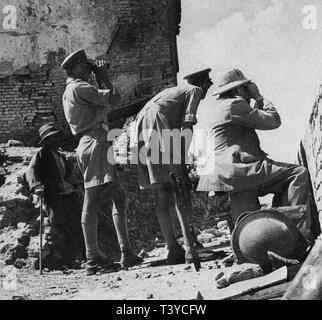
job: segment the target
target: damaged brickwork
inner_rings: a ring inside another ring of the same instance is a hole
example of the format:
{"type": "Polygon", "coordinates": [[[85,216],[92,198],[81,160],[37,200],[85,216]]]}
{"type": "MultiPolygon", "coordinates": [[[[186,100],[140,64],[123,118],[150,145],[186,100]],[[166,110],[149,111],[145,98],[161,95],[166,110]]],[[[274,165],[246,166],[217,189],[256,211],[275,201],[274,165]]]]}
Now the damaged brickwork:
{"type": "Polygon", "coordinates": [[[145,98],[167,86],[175,85],[178,68],[176,37],[179,32],[180,15],[180,0],[121,0],[63,1],[51,0],[47,1],[37,0],[11,0],[9,4],[17,7],[17,30],[2,30],[0,34],[1,45],[0,52],[0,142],[5,142],[9,139],[15,138],[31,145],[37,129],[45,122],[55,121],[60,129],[67,129],[63,114],[61,98],[65,85],[65,76],[59,67],[66,54],[84,47],[89,58],[94,59],[105,55],[110,64],[109,72],[112,82],[120,89],[123,105],[145,98]]]}
{"type": "MultiPolygon", "coordinates": [[[[89,58],[93,59],[105,55],[110,64],[109,71],[111,81],[120,89],[123,105],[134,106],[162,89],[177,84],[178,60],[176,38],[180,30],[181,9],[179,0],[97,0],[87,1],[65,0],[60,1],[24,0],[17,1],[11,0],[11,4],[17,7],[18,21],[17,30],[0,33],[0,83],[0,147],[3,141],[2,177],[4,181],[0,185],[0,214],[1,222],[0,231],[5,237],[7,227],[15,232],[19,223],[28,226],[36,222],[38,212],[30,207],[27,194],[19,203],[20,188],[14,172],[11,167],[17,162],[23,172],[27,167],[24,159],[9,159],[8,154],[12,151],[5,142],[11,139],[21,140],[27,146],[33,146],[40,126],[49,121],[55,121],[58,128],[68,133],[69,129],[64,117],[61,98],[65,88],[66,77],[59,66],[69,52],[84,48],[89,58]],[[7,190],[8,185],[14,189],[11,193],[7,190]],[[11,200],[6,199],[7,195],[13,195],[11,200]]],[[[120,181],[127,194],[127,206],[129,233],[135,249],[142,249],[162,236],[155,215],[155,196],[151,191],[140,191],[137,181],[136,167],[119,159],[119,164],[117,168],[120,181]]],[[[227,211],[227,200],[219,198],[209,201],[207,193],[192,193],[194,215],[193,225],[197,229],[203,224],[215,225],[212,220],[216,215],[227,211]]],[[[104,210],[106,223],[100,224],[100,242],[103,248],[113,248],[118,256],[115,230],[111,226],[110,210],[104,210]]],[[[127,132],[131,119],[128,119],[121,135],[114,144],[116,152],[127,148],[128,142],[127,132]]],[[[192,183],[197,184],[197,175],[192,183]]],[[[33,247],[37,248],[37,244],[34,240],[33,247]]],[[[179,231],[179,222],[175,222],[179,231]]],[[[22,152],[18,148],[15,152],[22,152]]],[[[7,248],[6,241],[3,248],[7,248]]]]}

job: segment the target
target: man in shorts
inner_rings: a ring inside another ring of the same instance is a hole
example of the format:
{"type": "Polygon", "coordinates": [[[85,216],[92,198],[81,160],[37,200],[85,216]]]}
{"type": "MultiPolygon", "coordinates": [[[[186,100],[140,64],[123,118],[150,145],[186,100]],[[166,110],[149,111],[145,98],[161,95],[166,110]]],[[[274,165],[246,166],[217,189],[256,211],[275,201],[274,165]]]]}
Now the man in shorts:
{"type": "Polygon", "coordinates": [[[120,266],[113,262],[111,258],[102,253],[99,248],[97,238],[97,215],[103,195],[107,190],[113,201],[113,210],[112,215],[118,238],[119,245],[121,250],[121,267],[127,268],[143,262],[141,258],[133,254],[128,235],[126,211],[125,205],[126,197],[124,192],[120,185],[113,165],[108,159],[108,151],[112,144],[107,139],[108,127],[107,114],[112,108],[120,103],[121,99],[118,91],[109,80],[106,61],[97,61],[94,65],[88,60],[84,50],[79,50],[69,55],[63,62],[61,67],[65,70],[68,77],[63,99],[64,113],[72,133],[80,138],[77,150],[77,160],[84,177],[84,187],[85,191],[82,214],[82,225],[86,248],[86,256],[87,260],[86,267],[87,275],[92,275],[99,271],[117,271],[120,266]],[[99,89],[88,82],[92,71],[95,75],[97,83],[102,80],[107,89],[99,89]]]}
{"type": "Polygon", "coordinates": [[[184,77],[186,84],[164,89],[152,98],[137,115],[131,135],[131,148],[140,150],[140,158],[137,165],[138,173],[138,181],[141,189],[154,190],[156,195],[156,214],[168,248],[167,260],[169,265],[192,262],[191,248],[188,239],[185,239],[185,251],[179,244],[176,238],[171,217],[171,208],[175,207],[173,202],[173,191],[169,176],[170,172],[174,172],[177,177],[181,177],[187,203],[187,209],[183,214],[188,224],[192,214],[192,206],[190,197],[191,185],[186,166],[187,153],[191,140],[194,126],[197,122],[196,113],[201,100],[205,98],[208,90],[213,85],[209,75],[211,68],[195,72],[184,77]],[[173,136],[173,142],[167,143],[167,135],[170,131],[173,136]]]}

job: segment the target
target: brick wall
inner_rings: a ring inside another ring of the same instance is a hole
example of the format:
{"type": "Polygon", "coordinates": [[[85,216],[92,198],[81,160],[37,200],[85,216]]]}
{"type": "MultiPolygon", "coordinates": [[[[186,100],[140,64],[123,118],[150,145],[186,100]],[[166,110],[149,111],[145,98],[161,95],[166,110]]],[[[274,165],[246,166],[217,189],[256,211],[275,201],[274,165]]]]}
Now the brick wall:
{"type": "MultiPolygon", "coordinates": [[[[120,90],[124,105],[144,99],[164,88],[176,84],[176,76],[179,68],[178,61],[176,37],[179,33],[180,16],[180,0],[100,0],[90,1],[64,0],[49,0],[43,5],[38,0],[20,1],[18,7],[18,20],[23,14],[24,20],[16,32],[0,33],[0,42],[6,45],[0,47],[0,143],[12,139],[22,140],[28,145],[32,145],[37,135],[38,128],[44,123],[51,121],[56,122],[59,128],[68,131],[68,127],[63,114],[61,98],[65,88],[65,75],[59,66],[68,53],[85,47],[88,57],[95,59],[104,53],[110,64],[109,72],[112,81],[120,90]]],[[[118,172],[122,184],[127,194],[129,230],[132,241],[140,247],[142,241],[151,240],[160,233],[155,214],[155,201],[153,193],[148,191],[140,191],[137,182],[136,168],[129,165],[121,165],[118,172]]],[[[215,202],[208,203],[207,195],[194,192],[193,197],[195,224],[200,225],[199,221],[204,221],[208,212],[212,212],[215,202]]],[[[125,148],[127,140],[119,139],[115,146],[125,148]]]]}
{"type": "Polygon", "coordinates": [[[16,1],[18,9],[19,29],[15,32],[0,32],[0,41],[6,45],[0,47],[1,60],[0,66],[0,143],[13,138],[19,139],[31,145],[38,129],[44,122],[55,121],[61,129],[67,128],[63,114],[61,99],[65,84],[65,76],[58,66],[67,54],[84,47],[87,55],[93,59],[105,54],[110,64],[110,78],[120,91],[125,105],[149,96],[165,87],[176,84],[176,74],[178,70],[176,43],[180,19],[180,0],[123,0],[89,1],[79,2],[75,0],[58,2],[54,0],[47,1],[45,5],[36,0],[26,1],[16,1]]]}
{"type": "MultiPolygon", "coordinates": [[[[61,130],[69,131],[63,112],[61,99],[64,91],[66,78],[59,66],[68,53],[84,48],[89,58],[94,59],[104,55],[110,63],[109,73],[112,82],[119,88],[123,101],[123,105],[139,101],[159,91],[165,87],[175,85],[177,81],[178,63],[176,37],[179,33],[180,13],[180,0],[96,0],[88,1],[68,0],[50,0],[46,1],[30,0],[9,0],[18,8],[18,30],[14,32],[0,32],[0,39],[0,84],[0,143],[13,139],[21,140],[31,146],[37,136],[38,129],[43,123],[54,121],[61,130]]],[[[132,242],[138,247],[142,246],[141,242],[153,239],[161,232],[156,221],[154,197],[151,191],[140,191],[137,182],[136,168],[129,165],[122,165],[118,173],[128,198],[127,205],[128,209],[129,231],[132,242]]],[[[103,242],[108,240],[103,229],[103,242]]],[[[126,147],[120,140],[117,146],[126,147]]]]}
{"type": "Polygon", "coordinates": [[[66,127],[62,108],[61,97],[65,87],[65,81],[64,74],[56,64],[56,62],[52,64],[49,63],[40,67],[33,71],[27,71],[23,74],[13,75],[1,78],[0,79],[0,142],[4,142],[10,139],[17,139],[31,145],[33,144],[38,133],[38,128],[43,124],[50,121],[57,122],[60,127],[66,127]]]}

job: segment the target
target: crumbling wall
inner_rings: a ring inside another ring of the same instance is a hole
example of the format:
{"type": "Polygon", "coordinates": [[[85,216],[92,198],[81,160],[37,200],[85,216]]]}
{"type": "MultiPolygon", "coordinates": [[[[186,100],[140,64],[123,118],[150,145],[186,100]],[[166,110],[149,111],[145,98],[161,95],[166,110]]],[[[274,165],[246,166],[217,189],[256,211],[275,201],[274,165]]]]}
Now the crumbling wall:
{"type": "Polygon", "coordinates": [[[312,189],[314,196],[315,203],[319,214],[320,225],[322,226],[322,84],[320,84],[317,91],[313,108],[311,113],[307,130],[305,136],[302,141],[300,148],[299,156],[301,164],[305,165],[309,170],[310,175],[312,183],[312,189]]]}
{"type": "MultiPolygon", "coordinates": [[[[89,58],[94,59],[104,55],[110,63],[109,72],[111,80],[120,90],[124,106],[142,100],[164,88],[176,84],[176,75],[179,70],[176,37],[179,33],[179,26],[181,17],[180,0],[23,0],[7,0],[7,4],[17,7],[17,30],[0,30],[0,143],[12,139],[22,140],[26,145],[32,145],[37,136],[39,127],[45,122],[54,121],[60,129],[67,132],[68,128],[64,117],[61,99],[65,86],[66,76],[59,66],[66,55],[76,50],[84,48],[89,58]]],[[[127,206],[130,236],[135,248],[142,248],[161,235],[155,216],[155,201],[153,192],[139,190],[135,165],[121,164],[118,168],[118,175],[128,197],[127,206]]],[[[10,182],[11,169],[5,164],[5,185],[0,188],[0,195],[12,195],[12,199],[0,198],[2,224],[0,228],[15,228],[18,223],[29,223],[29,214],[33,220],[38,213],[29,206],[26,195],[22,202],[21,210],[17,208],[15,188],[12,194],[6,188],[10,182]]],[[[194,225],[199,226],[198,220],[205,220],[207,212],[217,211],[216,202],[208,203],[207,195],[193,193],[194,225]]],[[[103,226],[101,241],[105,242],[107,248],[111,247],[111,236],[115,242],[116,236],[111,227],[107,233],[103,226]]],[[[124,137],[120,137],[115,144],[116,148],[127,148],[127,137],[124,131],[124,137]]],[[[14,180],[11,186],[17,187],[14,180]]],[[[27,169],[24,163],[22,170],[27,169]]]]}
{"type": "Polygon", "coordinates": [[[56,121],[59,127],[66,128],[62,107],[61,98],[65,84],[65,76],[59,67],[65,56],[71,52],[84,48],[89,58],[94,59],[104,55],[110,63],[110,76],[112,81],[120,90],[124,105],[144,98],[166,86],[175,84],[178,65],[176,47],[176,36],[179,32],[180,12],[180,0],[87,0],[83,1],[71,0],[8,0],[7,4],[15,6],[17,10],[17,30],[1,30],[0,35],[0,143],[16,137],[31,144],[33,136],[40,125],[48,121],[56,121]]]}

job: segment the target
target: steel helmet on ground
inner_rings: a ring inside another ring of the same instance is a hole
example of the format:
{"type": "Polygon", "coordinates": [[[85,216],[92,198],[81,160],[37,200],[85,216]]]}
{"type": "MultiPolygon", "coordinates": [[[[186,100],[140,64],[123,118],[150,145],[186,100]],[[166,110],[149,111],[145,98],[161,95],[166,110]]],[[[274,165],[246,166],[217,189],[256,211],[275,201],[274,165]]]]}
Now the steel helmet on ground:
{"type": "Polygon", "coordinates": [[[309,244],[304,238],[296,226],[291,220],[275,209],[264,209],[256,211],[250,212],[245,212],[236,222],[235,228],[232,233],[231,238],[231,244],[234,252],[237,258],[240,263],[251,263],[258,264],[265,268],[271,266],[271,261],[267,254],[269,251],[274,253],[283,258],[297,260],[301,261],[305,255],[309,244]]]}

